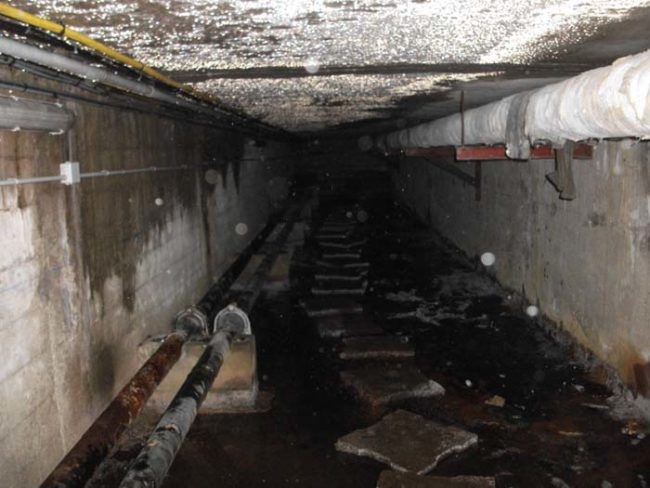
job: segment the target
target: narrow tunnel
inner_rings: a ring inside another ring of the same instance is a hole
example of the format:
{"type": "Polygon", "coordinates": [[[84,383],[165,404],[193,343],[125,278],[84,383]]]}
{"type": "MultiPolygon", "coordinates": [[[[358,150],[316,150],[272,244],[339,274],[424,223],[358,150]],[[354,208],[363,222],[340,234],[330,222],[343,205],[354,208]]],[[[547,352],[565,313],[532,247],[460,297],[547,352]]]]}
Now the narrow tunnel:
{"type": "Polygon", "coordinates": [[[7,346],[0,367],[0,488],[354,487],[403,488],[466,487],[645,488],[650,482],[650,42],[650,3],[640,0],[508,0],[447,2],[434,0],[173,0],[18,0],[0,5],[0,340],[7,346]]]}

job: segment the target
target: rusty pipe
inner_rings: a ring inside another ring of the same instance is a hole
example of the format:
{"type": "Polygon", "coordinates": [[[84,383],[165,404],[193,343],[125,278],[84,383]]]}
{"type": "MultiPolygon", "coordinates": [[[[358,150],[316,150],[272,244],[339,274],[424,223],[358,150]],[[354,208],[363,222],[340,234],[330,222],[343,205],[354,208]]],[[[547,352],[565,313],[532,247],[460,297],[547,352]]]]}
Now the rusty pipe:
{"type": "MultiPolygon", "coordinates": [[[[217,376],[234,338],[247,332],[243,321],[224,320],[222,329],[216,330],[204,352],[190,373],[149,437],[145,445],[133,462],[121,483],[119,488],[153,488],[160,487],[192,425],[201,406],[217,376]]],[[[312,196],[308,191],[295,205],[286,212],[286,219],[282,230],[271,244],[269,251],[256,272],[251,292],[243,301],[240,311],[245,315],[251,311],[260,295],[265,280],[302,210],[312,196]]]]}
{"type": "MultiPolygon", "coordinates": [[[[180,357],[184,343],[190,334],[192,328],[184,328],[182,323],[176,331],[167,337],[158,349],[129,382],[42,484],[40,488],[82,488],[93,474],[95,470],[108,454],[126,428],[139,413],[149,397],[180,357]]],[[[247,246],[237,259],[211,288],[195,307],[210,318],[216,314],[216,308],[233,282],[243,270],[253,254],[259,249],[273,228],[278,216],[273,216],[267,224],[247,246]]]]}
{"type": "Polygon", "coordinates": [[[108,454],[126,428],[141,411],[147,400],[181,355],[183,345],[188,335],[180,331],[168,335],[156,351],[145,363],[81,438],[42,484],[40,488],[64,488],[83,487],[93,473],[95,469],[108,454]]]}

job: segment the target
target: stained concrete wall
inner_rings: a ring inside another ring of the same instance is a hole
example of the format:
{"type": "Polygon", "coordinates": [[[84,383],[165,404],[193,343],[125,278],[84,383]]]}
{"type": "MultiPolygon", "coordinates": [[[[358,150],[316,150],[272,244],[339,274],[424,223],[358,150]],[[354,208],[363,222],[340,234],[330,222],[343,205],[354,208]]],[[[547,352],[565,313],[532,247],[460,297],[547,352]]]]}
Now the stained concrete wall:
{"type": "MultiPolygon", "coordinates": [[[[482,199],[476,202],[473,187],[424,160],[403,160],[394,176],[394,190],[397,198],[412,208],[422,220],[429,223],[470,255],[478,255],[488,251],[496,254],[495,275],[502,284],[523,294],[530,302],[538,304],[543,313],[571,333],[578,341],[615,368],[628,385],[650,396],[645,384],[650,358],[650,191],[649,144],[624,142],[600,142],[593,161],[575,161],[574,167],[578,196],[575,201],[562,201],[544,176],[555,168],[552,160],[523,163],[505,161],[483,162],[482,199]]],[[[472,163],[458,163],[459,167],[472,175],[472,163]]]]}
{"type": "Polygon", "coordinates": [[[26,488],[39,484],[140,366],[144,358],[135,353],[143,338],[168,331],[175,313],[196,301],[264,224],[287,194],[287,177],[291,174],[284,146],[275,142],[258,149],[247,138],[167,118],[87,104],[65,102],[77,116],[72,138],[41,133],[0,131],[0,178],[58,174],[58,167],[68,153],[81,164],[82,172],[155,166],[169,167],[209,163],[214,169],[198,168],[87,179],[72,187],[54,183],[0,188],[0,340],[5,354],[0,364],[0,458],[1,486],[26,488]],[[243,236],[234,231],[237,223],[245,223],[248,231],[243,236]]]}

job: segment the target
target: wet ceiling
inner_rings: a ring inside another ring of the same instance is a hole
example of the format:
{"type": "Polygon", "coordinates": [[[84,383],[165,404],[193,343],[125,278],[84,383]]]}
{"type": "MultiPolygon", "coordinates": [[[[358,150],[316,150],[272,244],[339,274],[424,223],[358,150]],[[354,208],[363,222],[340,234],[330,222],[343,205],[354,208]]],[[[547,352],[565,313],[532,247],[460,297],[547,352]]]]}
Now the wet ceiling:
{"type": "Polygon", "coordinates": [[[647,27],[650,23],[650,0],[428,0],[150,0],[18,0],[10,3],[20,8],[63,23],[103,41],[202,90],[220,97],[226,104],[246,112],[269,123],[296,132],[324,130],[383,130],[442,116],[459,109],[461,89],[467,108],[605,64],[620,56],[650,49],[647,27]]]}

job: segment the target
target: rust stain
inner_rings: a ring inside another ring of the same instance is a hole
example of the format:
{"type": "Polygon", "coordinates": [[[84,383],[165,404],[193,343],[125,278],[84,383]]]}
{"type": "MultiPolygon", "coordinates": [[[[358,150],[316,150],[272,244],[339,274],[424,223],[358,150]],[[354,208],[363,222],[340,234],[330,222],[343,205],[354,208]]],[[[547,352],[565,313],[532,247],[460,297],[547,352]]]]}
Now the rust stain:
{"type": "Polygon", "coordinates": [[[133,419],[139,414],[147,400],[181,355],[184,337],[178,334],[170,334],[157,350],[123,389],[49,476],[41,486],[51,488],[63,486],[68,488],[84,486],[87,481],[133,419]]]}
{"type": "Polygon", "coordinates": [[[637,394],[650,399],[650,361],[645,363],[637,363],[632,366],[634,372],[635,386],[635,391],[637,394]]]}

